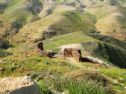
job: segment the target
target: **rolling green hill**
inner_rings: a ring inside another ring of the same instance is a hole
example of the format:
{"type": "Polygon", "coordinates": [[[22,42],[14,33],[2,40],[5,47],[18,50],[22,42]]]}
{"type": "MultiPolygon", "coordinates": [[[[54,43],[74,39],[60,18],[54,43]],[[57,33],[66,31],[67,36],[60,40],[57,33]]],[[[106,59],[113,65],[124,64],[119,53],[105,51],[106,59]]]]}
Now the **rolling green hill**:
{"type": "Polygon", "coordinates": [[[126,0],[54,0],[50,2],[42,0],[1,0],[0,3],[0,78],[11,76],[23,76],[27,75],[32,77],[33,80],[36,80],[43,94],[52,94],[55,92],[69,92],[69,94],[126,94],[126,68],[126,25],[126,16],[125,12],[126,8],[126,0]],[[43,41],[44,51],[48,53],[57,53],[57,56],[61,54],[61,47],[64,46],[74,44],[81,44],[81,52],[83,56],[90,56],[98,59],[109,65],[109,67],[102,65],[93,63],[90,61],[79,62],[73,59],[65,57],[58,57],[52,58],[41,56],[41,51],[38,51],[37,44],[43,41]],[[85,88],[88,88],[88,92],[85,88]],[[75,91],[77,93],[71,93],[75,91]],[[96,93],[90,93],[94,91],[96,93]],[[86,92],[88,93],[82,93],[86,92]]]}

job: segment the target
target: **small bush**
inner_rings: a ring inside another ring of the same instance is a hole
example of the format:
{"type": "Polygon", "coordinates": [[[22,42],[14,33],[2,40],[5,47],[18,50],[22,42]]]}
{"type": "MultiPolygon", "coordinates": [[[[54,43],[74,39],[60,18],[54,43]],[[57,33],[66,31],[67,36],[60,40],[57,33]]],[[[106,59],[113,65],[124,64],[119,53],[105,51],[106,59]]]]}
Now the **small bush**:
{"type": "Polygon", "coordinates": [[[51,9],[50,7],[47,11],[47,15],[49,15],[53,13],[54,9],[53,6],[51,9]]]}
{"type": "Polygon", "coordinates": [[[4,39],[0,39],[0,48],[2,49],[6,49],[12,46],[10,44],[7,40],[4,39]]]}
{"type": "Polygon", "coordinates": [[[27,21],[27,17],[25,16],[21,16],[19,17],[12,23],[12,27],[18,30],[23,27],[26,23],[27,21]]]}
{"type": "Polygon", "coordinates": [[[36,15],[41,12],[41,11],[43,7],[43,5],[41,1],[39,0],[33,0],[29,1],[29,3],[27,5],[27,9],[32,12],[32,14],[36,15]]]}

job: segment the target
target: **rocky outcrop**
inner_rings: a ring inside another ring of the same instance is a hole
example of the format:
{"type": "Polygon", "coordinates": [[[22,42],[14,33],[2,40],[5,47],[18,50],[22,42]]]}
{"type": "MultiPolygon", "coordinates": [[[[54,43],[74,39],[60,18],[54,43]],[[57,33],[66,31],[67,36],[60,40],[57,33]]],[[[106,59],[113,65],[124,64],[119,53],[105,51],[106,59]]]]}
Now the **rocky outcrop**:
{"type": "Polygon", "coordinates": [[[82,61],[89,61],[89,62],[98,64],[105,65],[107,67],[109,67],[109,65],[103,61],[98,58],[97,58],[90,56],[86,56],[82,58],[81,57],[82,61]]]}
{"type": "Polygon", "coordinates": [[[38,88],[37,84],[33,81],[32,81],[30,77],[26,76],[22,77],[15,77],[17,78],[11,77],[7,77],[0,80],[0,94],[40,94],[39,88],[38,88]]]}

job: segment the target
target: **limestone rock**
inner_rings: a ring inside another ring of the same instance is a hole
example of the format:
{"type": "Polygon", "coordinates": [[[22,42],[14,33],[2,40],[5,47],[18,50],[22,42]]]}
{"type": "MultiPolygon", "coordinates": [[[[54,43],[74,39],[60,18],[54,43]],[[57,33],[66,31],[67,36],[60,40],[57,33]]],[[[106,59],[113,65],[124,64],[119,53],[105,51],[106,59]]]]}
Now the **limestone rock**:
{"type": "Polygon", "coordinates": [[[6,77],[0,80],[0,94],[40,94],[39,88],[38,88],[37,84],[33,81],[32,81],[30,77],[26,76],[22,77],[6,77]]]}

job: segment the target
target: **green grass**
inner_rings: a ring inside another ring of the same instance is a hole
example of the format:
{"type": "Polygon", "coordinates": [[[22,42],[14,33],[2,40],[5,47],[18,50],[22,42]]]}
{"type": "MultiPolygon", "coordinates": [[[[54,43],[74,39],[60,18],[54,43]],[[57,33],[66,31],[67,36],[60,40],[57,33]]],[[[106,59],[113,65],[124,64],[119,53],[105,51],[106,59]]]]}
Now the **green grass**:
{"type": "Polygon", "coordinates": [[[95,25],[96,20],[95,16],[87,12],[83,13],[77,12],[67,12],[63,14],[65,15],[65,17],[69,20],[71,21],[74,26],[75,27],[79,29],[77,30],[84,30],[85,32],[88,31],[89,32],[91,30],[95,30],[95,28],[94,23],[95,25]]]}
{"type": "Polygon", "coordinates": [[[118,80],[121,78],[123,78],[123,80],[126,86],[126,77],[125,73],[126,75],[126,70],[124,69],[122,69],[114,67],[112,68],[107,68],[109,69],[104,68],[103,67],[100,71],[107,76],[113,79],[117,79],[118,80]]]}
{"type": "Polygon", "coordinates": [[[7,58],[3,60],[4,64],[3,62],[0,66],[3,70],[1,74],[0,73],[0,77],[13,76],[19,76],[26,75],[30,73],[30,74],[44,71],[46,70],[47,71],[51,71],[53,73],[63,74],[69,71],[75,70],[76,68],[68,64],[66,64],[68,63],[63,61],[65,60],[59,59],[50,59],[50,58],[35,56],[37,57],[33,56],[35,57],[28,57],[21,60],[17,60],[19,61],[9,58],[7,60],[7,58]]]}
{"type": "Polygon", "coordinates": [[[49,39],[48,39],[42,42],[44,42],[44,48],[47,50],[55,49],[56,48],[67,44],[80,43],[84,42],[97,41],[93,39],[94,38],[89,37],[84,34],[82,33],[84,32],[73,32],[75,33],[71,33],[59,36],[49,39]]]}
{"type": "MultiPolygon", "coordinates": [[[[20,76],[29,75],[33,77],[33,79],[39,79],[39,84],[42,89],[45,93],[43,94],[47,94],[47,92],[52,92],[49,90],[53,90],[55,89],[59,91],[63,91],[67,90],[70,94],[107,94],[109,93],[106,93],[106,88],[100,83],[91,80],[75,81],[72,80],[66,84],[65,85],[59,82],[61,80],[59,76],[65,76],[63,75],[72,71],[74,71],[79,68],[77,68],[69,64],[66,60],[57,58],[53,59],[48,58],[34,55],[27,56],[25,57],[26,54],[32,54],[33,49],[34,50],[31,46],[33,42],[30,42],[31,44],[26,43],[30,41],[31,40],[26,38],[22,38],[25,40],[25,43],[21,43],[15,45],[13,49],[8,49],[15,54],[11,56],[7,55],[10,54],[8,52],[4,50],[0,50],[0,57],[6,56],[9,56],[7,57],[3,58],[3,63],[0,64],[0,77],[13,76],[20,76]],[[56,80],[52,80],[52,78],[56,78],[56,80]],[[37,73],[37,77],[35,77],[36,75],[37,73]]],[[[58,35],[59,36],[53,36],[53,38],[49,39],[43,41],[45,50],[52,50],[56,49],[61,46],[69,44],[80,43],[86,43],[88,49],[89,46],[90,50],[85,49],[86,47],[83,48],[88,51],[90,51],[88,52],[94,51],[95,56],[106,59],[116,65],[124,67],[125,65],[126,57],[125,44],[116,40],[112,40],[110,37],[107,41],[104,37],[97,38],[95,39],[85,34],[85,33],[89,32],[94,31],[96,30],[94,25],[96,22],[96,18],[100,19],[101,18],[105,17],[108,12],[109,11],[101,11],[105,9],[99,9],[96,13],[96,17],[87,12],[83,13],[75,12],[66,12],[62,14],[63,17],[64,18],[57,22],[56,21],[52,21],[55,16],[55,20],[56,19],[58,18],[53,14],[54,16],[49,16],[42,20],[38,21],[37,26],[35,23],[32,25],[28,25],[32,27],[29,31],[30,33],[30,30],[32,34],[30,36],[36,35],[37,36],[35,32],[37,28],[39,30],[44,30],[43,28],[50,26],[49,30],[56,31],[58,35]],[[96,47],[94,44],[93,47],[87,44],[89,43],[96,43],[96,47]],[[101,40],[101,43],[100,41],[99,43],[97,39],[101,40]],[[51,23],[51,27],[50,24],[47,23],[51,23]],[[119,45],[119,47],[116,46],[119,45]],[[47,18],[50,17],[49,19],[47,18]]],[[[32,13],[26,10],[21,6],[18,5],[22,4],[25,0],[13,0],[13,1],[8,7],[5,12],[4,17],[1,19],[6,22],[12,22],[16,19],[23,23],[23,25],[28,22],[27,21],[32,15],[32,13]]],[[[113,68],[114,67],[106,69],[108,68],[99,67],[99,72],[100,72],[110,78],[119,81],[120,84],[126,85],[126,78],[125,74],[126,74],[125,69],[113,68]]],[[[119,85],[113,85],[113,88],[117,90],[121,90],[125,92],[124,87],[123,87],[119,85]]],[[[21,33],[20,32],[19,37],[15,38],[16,40],[20,39],[27,34],[27,29],[23,31],[26,33],[21,33]]],[[[84,68],[85,68],[89,67],[93,69],[95,67],[91,65],[93,64],[83,64],[84,68]]],[[[92,74],[91,78],[95,77],[96,78],[100,77],[98,75],[92,74]]],[[[125,13],[123,13],[125,9],[121,11],[125,17],[125,13]]],[[[122,24],[124,22],[125,24],[125,21],[122,18],[122,24]]],[[[64,83],[67,82],[65,79],[64,83]]]]}
{"type": "Polygon", "coordinates": [[[75,33],[71,33],[55,37],[51,38],[52,39],[48,39],[44,41],[43,40],[45,50],[53,50],[57,49],[61,46],[69,44],[79,43],[83,43],[83,47],[86,51],[87,52],[98,58],[100,58],[104,60],[104,61],[109,63],[110,64],[116,65],[116,66],[125,68],[126,66],[125,61],[126,57],[125,53],[126,55],[126,50],[124,49],[125,47],[125,43],[121,42],[117,40],[111,40],[111,38],[109,39],[110,38],[105,39],[105,37],[101,37],[100,41],[93,39],[93,38],[86,35],[82,32],[73,32],[75,33]],[[119,44],[119,48],[118,46],[119,44]]]}
{"type": "Polygon", "coordinates": [[[96,17],[95,19],[98,19],[96,20],[101,19],[105,17],[109,14],[110,14],[110,10],[108,10],[104,7],[97,7],[93,8],[90,8],[86,11],[88,12],[96,17]]]}
{"type": "Polygon", "coordinates": [[[107,68],[109,69],[103,68],[101,68],[100,71],[102,73],[108,77],[110,77],[112,79],[118,81],[116,82],[118,83],[113,85],[114,91],[115,89],[118,93],[116,94],[125,94],[126,92],[125,88],[124,88],[126,85],[126,74],[125,76],[126,72],[126,69],[122,69],[115,67],[111,68],[107,68]]]}
{"type": "Polygon", "coordinates": [[[25,1],[26,0],[12,0],[14,1],[10,1],[9,6],[10,7],[11,7],[15,5],[19,4],[25,1]]]}
{"type": "Polygon", "coordinates": [[[3,21],[6,20],[9,22],[11,22],[16,21],[14,20],[20,17],[26,18],[30,18],[32,15],[33,14],[29,11],[24,9],[19,8],[19,9],[14,8],[16,9],[12,9],[13,11],[6,12],[4,15],[6,16],[3,18],[3,21]]]}
{"type": "MultiPolygon", "coordinates": [[[[13,21],[21,16],[23,17],[27,17],[27,18],[32,16],[33,15],[32,12],[27,9],[26,8],[26,0],[12,0],[14,1],[10,1],[10,3],[8,5],[7,9],[6,9],[4,14],[1,16],[4,16],[0,18],[4,21],[3,22],[9,23],[8,22],[10,23],[13,22],[13,21]]],[[[32,1],[36,1],[38,0],[34,0],[32,1]]]]}
{"type": "Polygon", "coordinates": [[[93,81],[87,80],[85,81],[72,81],[68,84],[67,89],[68,87],[69,94],[107,94],[107,92],[106,92],[104,87],[101,85],[93,81]]]}
{"type": "Polygon", "coordinates": [[[87,44],[88,43],[83,43],[83,47],[86,51],[87,52],[98,58],[103,59],[103,61],[104,61],[110,64],[110,65],[114,65],[122,68],[125,68],[126,66],[125,59],[126,61],[126,50],[123,48],[121,48],[112,44],[106,42],[100,41],[96,41],[94,42],[90,42],[87,44]]]}
{"type": "MultiPolygon", "coordinates": [[[[102,78],[99,78],[99,82],[98,80],[96,80],[97,79],[97,75],[95,75],[96,74],[92,72],[91,74],[92,75],[88,75],[88,72],[86,72],[85,76],[82,76],[83,74],[75,76],[77,77],[75,78],[68,78],[71,76],[68,76],[64,78],[64,76],[57,75],[53,75],[53,77],[51,76],[47,76],[41,80],[39,81],[38,82],[39,87],[40,85],[41,91],[44,93],[42,94],[47,94],[49,93],[47,92],[52,92],[50,93],[48,94],[53,94],[53,92],[50,91],[63,92],[68,92],[70,94],[115,94],[112,92],[114,92],[113,90],[109,88],[109,89],[105,88],[110,86],[109,85],[105,86],[104,85],[103,86],[104,82],[102,84],[102,78]],[[86,75],[90,76],[91,78],[89,79],[85,77],[86,75]],[[78,77],[81,76],[81,78],[79,80],[78,77]],[[94,77],[93,79],[94,75],[96,78],[96,79],[94,77]],[[92,76],[93,74],[93,77],[92,76]],[[91,80],[92,79],[94,80],[91,80]]],[[[90,74],[90,71],[89,73],[90,74]]]]}
{"type": "Polygon", "coordinates": [[[75,12],[65,12],[61,14],[65,17],[56,23],[52,24],[49,28],[49,29],[51,32],[55,32],[57,34],[51,35],[52,34],[48,35],[50,34],[44,34],[44,38],[46,39],[51,38],[55,36],[57,36],[69,33],[78,31],[82,31],[86,33],[87,32],[95,31],[96,29],[94,25],[96,21],[94,16],[86,12],[84,13],[77,12],[73,11],[75,12]]]}
{"type": "Polygon", "coordinates": [[[107,36],[103,35],[99,35],[101,34],[97,35],[93,34],[95,35],[91,35],[92,37],[104,42],[114,45],[121,48],[126,49],[126,42],[122,41],[119,40],[112,37],[107,36]]]}
{"type": "Polygon", "coordinates": [[[13,54],[5,50],[0,50],[0,58],[3,58],[7,56],[11,55],[13,54]]]}

